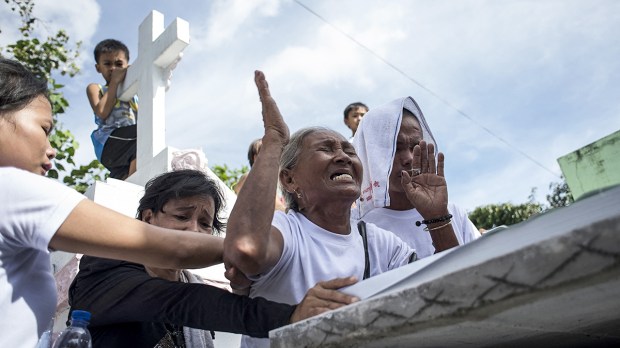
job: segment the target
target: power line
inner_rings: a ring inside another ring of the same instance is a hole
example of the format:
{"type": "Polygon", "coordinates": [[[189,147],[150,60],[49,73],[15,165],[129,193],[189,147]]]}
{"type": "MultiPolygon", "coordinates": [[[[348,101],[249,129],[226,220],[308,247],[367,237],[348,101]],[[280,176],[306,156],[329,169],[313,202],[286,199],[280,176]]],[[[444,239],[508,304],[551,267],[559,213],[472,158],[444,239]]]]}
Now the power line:
{"type": "Polygon", "coordinates": [[[319,14],[298,0],[292,0],[297,4],[340,33],[375,57],[418,86],[461,115],[507,146],[523,156],[535,164],[548,172],[554,176],[560,178],[558,175],[538,161],[517,147],[513,145],[495,133],[487,127],[483,125],[471,117],[466,113],[453,105],[435,92],[424,85],[393,64],[353,37],[335,25],[331,23],[319,14]]]}

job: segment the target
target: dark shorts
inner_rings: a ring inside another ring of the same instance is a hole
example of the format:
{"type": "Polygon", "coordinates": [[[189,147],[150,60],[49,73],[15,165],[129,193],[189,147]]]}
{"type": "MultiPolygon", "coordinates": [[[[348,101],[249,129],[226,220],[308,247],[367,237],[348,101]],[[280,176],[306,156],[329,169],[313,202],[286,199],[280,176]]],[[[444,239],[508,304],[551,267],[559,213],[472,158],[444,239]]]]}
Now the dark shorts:
{"type": "Polygon", "coordinates": [[[128,174],[131,161],[136,158],[137,140],[137,125],[131,125],[133,126],[122,127],[115,130],[111,133],[104,146],[101,157],[103,166],[107,168],[110,172],[110,177],[117,179],[125,179],[128,174]]]}

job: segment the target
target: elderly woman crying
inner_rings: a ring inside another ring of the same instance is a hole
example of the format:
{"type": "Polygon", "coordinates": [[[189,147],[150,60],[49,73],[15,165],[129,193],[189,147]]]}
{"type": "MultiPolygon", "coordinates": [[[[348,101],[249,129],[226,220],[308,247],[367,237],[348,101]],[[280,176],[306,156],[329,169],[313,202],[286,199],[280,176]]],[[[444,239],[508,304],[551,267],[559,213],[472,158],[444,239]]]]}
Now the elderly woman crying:
{"type": "MultiPolygon", "coordinates": [[[[224,259],[228,269],[243,273],[253,282],[250,292],[251,297],[261,297],[286,303],[297,303],[313,284],[332,278],[352,276],[358,279],[379,274],[409,263],[415,256],[414,250],[391,232],[379,228],[372,224],[366,225],[364,238],[351,218],[351,205],[360,197],[363,174],[362,164],[352,144],[339,133],[325,128],[306,128],[295,133],[289,140],[288,128],[282,118],[261,72],[256,77],[263,108],[264,131],[263,146],[232,211],[224,244],[224,259]],[[277,177],[279,177],[289,210],[285,213],[273,210],[277,177]]],[[[402,183],[411,199],[428,192],[446,190],[445,184],[420,191],[420,185],[436,185],[437,180],[426,180],[437,175],[435,168],[413,178],[406,172],[402,172],[402,183]]],[[[268,341],[244,337],[242,346],[268,346],[268,341]]],[[[434,153],[429,153],[423,166],[435,166],[434,153]]],[[[422,167],[422,156],[416,156],[415,168],[422,167]]],[[[432,195],[424,198],[433,199],[432,195]]]]}

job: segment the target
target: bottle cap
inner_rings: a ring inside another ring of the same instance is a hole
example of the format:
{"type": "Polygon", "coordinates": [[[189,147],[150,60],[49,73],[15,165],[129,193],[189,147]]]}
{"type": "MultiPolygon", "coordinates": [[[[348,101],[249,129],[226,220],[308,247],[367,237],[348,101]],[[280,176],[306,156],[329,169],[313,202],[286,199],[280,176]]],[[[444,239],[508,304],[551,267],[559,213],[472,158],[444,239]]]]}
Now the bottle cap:
{"type": "Polygon", "coordinates": [[[90,321],[91,316],[90,312],[82,310],[74,310],[71,315],[72,320],[77,320],[90,321]]]}

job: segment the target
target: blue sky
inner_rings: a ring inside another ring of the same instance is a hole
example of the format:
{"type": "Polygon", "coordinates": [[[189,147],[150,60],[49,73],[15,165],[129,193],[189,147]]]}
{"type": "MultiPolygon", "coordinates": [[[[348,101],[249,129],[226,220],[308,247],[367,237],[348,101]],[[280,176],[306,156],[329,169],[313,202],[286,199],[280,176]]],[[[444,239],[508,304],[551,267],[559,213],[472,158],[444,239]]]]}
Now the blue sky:
{"type": "MultiPolygon", "coordinates": [[[[620,1],[591,0],[485,1],[480,0],[392,1],[341,0],[153,1],[36,0],[35,13],[45,24],[40,31],[64,28],[74,40],[82,40],[81,74],[69,81],[64,93],[72,105],[60,121],[76,135],[81,145],[76,157],[84,164],[95,157],[89,136],[94,127],[93,116],[84,91],[89,82],[104,82],[95,71],[92,50],[98,41],[111,37],[126,42],[135,59],[137,52],[138,26],[153,8],[164,14],[166,26],[177,16],[190,22],[191,42],[175,72],[166,101],[167,144],[177,148],[203,148],[211,166],[224,163],[232,167],[247,165],[246,154],[248,143],[262,135],[260,104],[252,81],[255,68],[265,71],[273,93],[291,130],[313,125],[327,126],[349,136],[349,131],[342,122],[342,110],[349,102],[362,101],[373,107],[410,94],[421,107],[445,157],[450,200],[470,210],[479,205],[504,202],[524,203],[533,187],[539,188],[536,198],[544,203],[549,183],[559,181],[560,169],[555,159],[620,129],[620,1]],[[338,29],[335,29],[300,5],[300,1],[338,29]],[[390,67],[376,55],[398,68],[403,74],[390,67]],[[361,47],[341,31],[366,47],[361,47]]],[[[14,38],[14,17],[3,8],[0,18],[2,31],[0,45],[14,38]]]]}

